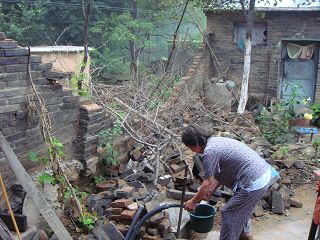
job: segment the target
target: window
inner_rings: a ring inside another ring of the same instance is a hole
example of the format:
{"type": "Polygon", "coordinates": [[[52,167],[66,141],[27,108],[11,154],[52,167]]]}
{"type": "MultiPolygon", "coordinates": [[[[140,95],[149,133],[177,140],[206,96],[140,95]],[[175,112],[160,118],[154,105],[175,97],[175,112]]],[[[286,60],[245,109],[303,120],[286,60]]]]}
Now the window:
{"type": "MultiPolygon", "coordinates": [[[[267,37],[267,24],[263,23],[259,23],[254,25],[252,33],[252,44],[255,45],[266,45],[267,37]]],[[[234,34],[234,41],[235,43],[239,43],[244,42],[244,41],[246,37],[246,23],[237,23],[236,25],[235,23],[234,34]]]]}

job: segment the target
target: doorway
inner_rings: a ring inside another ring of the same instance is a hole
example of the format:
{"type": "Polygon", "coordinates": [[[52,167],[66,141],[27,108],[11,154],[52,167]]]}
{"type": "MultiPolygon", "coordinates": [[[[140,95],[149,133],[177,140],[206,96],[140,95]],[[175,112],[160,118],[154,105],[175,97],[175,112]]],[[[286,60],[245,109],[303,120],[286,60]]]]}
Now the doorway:
{"type": "Polygon", "coordinates": [[[319,54],[319,46],[318,42],[312,41],[283,41],[282,56],[282,75],[280,89],[280,94],[281,98],[286,99],[290,97],[293,91],[296,91],[297,95],[302,98],[309,99],[312,104],[315,98],[315,90],[317,74],[317,70],[319,54]]]}

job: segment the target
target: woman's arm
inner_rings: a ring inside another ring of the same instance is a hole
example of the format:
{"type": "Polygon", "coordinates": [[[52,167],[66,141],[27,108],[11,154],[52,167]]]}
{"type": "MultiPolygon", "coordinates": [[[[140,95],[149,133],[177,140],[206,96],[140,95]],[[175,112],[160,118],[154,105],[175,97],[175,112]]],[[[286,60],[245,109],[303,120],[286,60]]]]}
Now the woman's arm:
{"type": "Polygon", "coordinates": [[[212,176],[210,178],[203,181],[196,195],[186,203],[186,205],[185,209],[189,211],[194,210],[197,204],[202,200],[209,197],[210,198],[213,192],[214,192],[218,189],[221,184],[212,176]]]}

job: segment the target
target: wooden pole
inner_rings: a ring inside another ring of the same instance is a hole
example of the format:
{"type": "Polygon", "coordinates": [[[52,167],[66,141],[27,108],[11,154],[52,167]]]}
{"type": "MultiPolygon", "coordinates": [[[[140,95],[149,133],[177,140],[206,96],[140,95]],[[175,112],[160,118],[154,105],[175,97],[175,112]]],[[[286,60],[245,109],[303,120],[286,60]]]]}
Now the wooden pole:
{"type": "Polygon", "coordinates": [[[39,211],[42,215],[58,238],[62,240],[72,240],[72,238],[51,207],[45,199],[38,190],[35,184],[32,179],[22,165],[13,151],[9,144],[6,140],[1,131],[0,132],[0,148],[2,148],[3,152],[16,176],[26,192],[30,195],[34,204],[38,207],[39,211]]]}
{"type": "Polygon", "coordinates": [[[18,228],[14,215],[14,214],[11,207],[7,194],[6,190],[1,174],[0,175],[0,182],[2,190],[6,203],[7,207],[11,217],[15,230],[19,240],[22,240],[19,229],[18,228]]]}

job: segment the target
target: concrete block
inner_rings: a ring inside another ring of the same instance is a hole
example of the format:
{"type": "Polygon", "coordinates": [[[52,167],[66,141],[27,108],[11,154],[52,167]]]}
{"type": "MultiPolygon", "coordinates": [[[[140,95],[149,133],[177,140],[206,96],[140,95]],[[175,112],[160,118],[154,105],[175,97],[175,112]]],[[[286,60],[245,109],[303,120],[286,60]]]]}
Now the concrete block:
{"type": "Polygon", "coordinates": [[[274,191],[272,194],[272,212],[275,213],[280,214],[284,214],[285,212],[286,201],[286,197],[284,193],[281,191],[274,191]]]}

